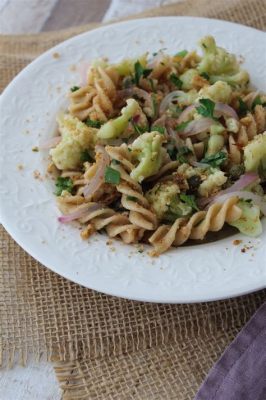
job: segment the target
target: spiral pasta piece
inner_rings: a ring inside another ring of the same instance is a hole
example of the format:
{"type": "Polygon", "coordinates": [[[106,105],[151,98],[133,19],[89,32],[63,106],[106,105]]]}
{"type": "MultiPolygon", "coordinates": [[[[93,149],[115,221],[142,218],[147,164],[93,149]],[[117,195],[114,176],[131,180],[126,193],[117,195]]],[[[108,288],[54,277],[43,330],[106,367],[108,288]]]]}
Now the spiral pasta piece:
{"type": "Polygon", "coordinates": [[[88,76],[88,85],[77,90],[70,94],[71,103],[69,108],[69,112],[80,119],[84,120],[89,117],[90,119],[95,120],[106,121],[114,112],[113,102],[116,97],[116,93],[119,76],[114,69],[110,68],[105,69],[101,67],[96,68],[92,67],[89,71],[88,76]]]}
{"type": "Polygon", "coordinates": [[[179,246],[186,242],[188,239],[201,240],[206,236],[207,232],[212,231],[212,232],[221,230],[225,223],[225,222],[229,223],[239,219],[242,213],[241,209],[237,207],[238,197],[231,197],[222,204],[218,203],[214,203],[207,211],[200,211],[194,214],[188,221],[183,218],[178,218],[172,226],[166,225],[161,225],[148,240],[154,247],[155,251],[154,256],[164,252],[172,246],[179,246]]]}
{"type": "Polygon", "coordinates": [[[112,168],[116,169],[120,174],[120,184],[116,185],[117,191],[122,194],[121,201],[122,206],[129,211],[129,219],[131,223],[144,229],[148,230],[152,230],[156,229],[158,222],[156,215],[150,208],[149,202],[147,200],[144,196],[140,185],[130,177],[130,172],[133,170],[134,166],[131,161],[131,156],[125,144],[119,147],[106,146],[106,150],[110,157],[120,162],[120,165],[112,165],[112,168]]]}
{"type": "Polygon", "coordinates": [[[262,133],[266,128],[266,112],[265,108],[260,105],[256,105],[255,109],[253,114],[248,113],[248,115],[240,120],[239,129],[237,134],[229,134],[228,144],[229,156],[231,164],[240,164],[243,159],[243,148],[248,144],[249,140],[251,140],[258,134],[262,133]]]}
{"type": "Polygon", "coordinates": [[[78,118],[83,121],[84,120],[89,117],[92,113],[92,107],[93,99],[96,95],[97,94],[96,90],[93,86],[89,85],[87,85],[73,92],[69,95],[70,99],[70,101],[69,112],[74,116],[78,118]]]}

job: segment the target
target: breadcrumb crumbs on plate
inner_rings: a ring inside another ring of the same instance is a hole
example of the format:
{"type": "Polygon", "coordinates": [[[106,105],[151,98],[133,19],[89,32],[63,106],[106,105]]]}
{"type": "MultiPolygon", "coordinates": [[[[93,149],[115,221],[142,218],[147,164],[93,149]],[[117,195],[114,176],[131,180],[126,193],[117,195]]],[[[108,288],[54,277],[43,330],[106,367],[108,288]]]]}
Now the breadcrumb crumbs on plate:
{"type": "Polygon", "coordinates": [[[33,152],[39,152],[39,148],[36,146],[35,145],[32,149],[33,152]]]}
{"type": "Polygon", "coordinates": [[[112,245],[113,244],[113,240],[109,239],[106,241],[106,245],[112,245]]]}
{"type": "Polygon", "coordinates": [[[70,71],[74,72],[78,69],[77,68],[75,64],[71,65],[70,64],[69,69],[70,71]]]}
{"type": "Polygon", "coordinates": [[[237,239],[236,238],[233,242],[233,245],[237,246],[238,245],[242,243],[244,241],[237,239]]]}
{"type": "Polygon", "coordinates": [[[59,59],[60,58],[60,54],[58,52],[54,52],[52,55],[54,59],[59,59]]]}
{"type": "Polygon", "coordinates": [[[34,179],[41,180],[43,180],[41,176],[41,174],[38,170],[34,170],[33,173],[34,179]]]}
{"type": "Polygon", "coordinates": [[[18,164],[17,167],[18,170],[23,170],[24,169],[24,165],[22,164],[18,164]]]}

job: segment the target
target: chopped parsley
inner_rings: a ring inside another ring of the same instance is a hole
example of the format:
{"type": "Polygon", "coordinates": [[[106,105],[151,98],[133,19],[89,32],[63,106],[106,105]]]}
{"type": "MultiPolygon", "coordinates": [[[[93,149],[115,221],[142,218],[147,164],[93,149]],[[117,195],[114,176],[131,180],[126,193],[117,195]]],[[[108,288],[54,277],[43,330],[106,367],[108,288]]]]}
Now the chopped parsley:
{"type": "Polygon", "coordinates": [[[153,126],[152,126],[151,130],[154,131],[156,131],[160,133],[161,134],[165,134],[165,128],[160,126],[155,125],[153,126]]]}
{"type": "Polygon", "coordinates": [[[94,160],[92,156],[90,155],[88,150],[84,150],[81,152],[81,156],[80,158],[82,163],[87,162],[93,162],[94,160]]]}
{"type": "Polygon", "coordinates": [[[185,157],[193,152],[186,146],[182,146],[178,148],[176,159],[181,163],[187,163],[187,157],[185,157]]]}
{"type": "Polygon", "coordinates": [[[179,89],[181,89],[183,84],[182,80],[180,80],[178,76],[175,74],[173,72],[170,76],[170,78],[169,78],[172,83],[179,89]]]}
{"type": "Polygon", "coordinates": [[[221,151],[217,153],[209,156],[204,157],[200,162],[203,163],[208,164],[212,167],[216,167],[220,166],[223,162],[227,160],[228,157],[226,153],[222,151],[221,151]]]}
{"type": "Polygon", "coordinates": [[[181,193],[179,197],[180,197],[180,200],[189,206],[194,210],[198,211],[199,209],[197,205],[195,195],[189,195],[181,193]]]}
{"type": "Polygon", "coordinates": [[[134,196],[127,196],[126,199],[130,201],[135,201],[135,203],[138,199],[134,196]]]}
{"type": "Polygon", "coordinates": [[[247,114],[248,108],[245,102],[239,97],[238,99],[239,105],[239,113],[240,117],[244,117],[247,114]]]}
{"type": "Polygon", "coordinates": [[[178,131],[183,131],[189,123],[191,121],[185,121],[187,122],[183,122],[175,127],[175,130],[178,131]]]}
{"type": "Polygon", "coordinates": [[[72,193],[73,187],[73,182],[71,178],[67,177],[58,177],[55,184],[56,188],[55,194],[56,196],[60,196],[64,190],[68,191],[68,192],[72,193]]]}
{"type": "Polygon", "coordinates": [[[253,111],[253,109],[257,106],[255,105],[263,105],[261,106],[266,107],[266,102],[262,103],[260,96],[257,96],[254,100],[251,107],[253,111]]]}
{"type": "Polygon", "coordinates": [[[105,183],[118,184],[120,183],[120,172],[108,166],[107,166],[105,170],[104,178],[105,182],[105,183]]]}
{"type": "Polygon", "coordinates": [[[99,129],[103,123],[104,122],[102,122],[98,120],[92,120],[89,118],[87,118],[84,122],[87,126],[99,129]]]}
{"type": "Polygon", "coordinates": [[[75,86],[71,87],[70,91],[71,89],[71,92],[74,92],[80,89],[80,87],[78,86],[75,86]]]}
{"type": "Polygon", "coordinates": [[[200,76],[207,80],[211,79],[210,78],[210,76],[205,72],[204,72],[200,74],[200,76]]]}
{"type": "Polygon", "coordinates": [[[196,109],[198,113],[199,114],[205,117],[215,119],[214,114],[215,104],[212,100],[205,98],[207,99],[200,99],[199,102],[200,104],[196,109]]]}
{"type": "Polygon", "coordinates": [[[188,51],[187,50],[183,50],[175,54],[175,56],[179,57],[183,57],[182,58],[186,56],[188,53],[188,51]]]}
{"type": "Polygon", "coordinates": [[[167,147],[167,152],[169,155],[171,159],[171,160],[176,161],[177,157],[177,150],[175,146],[173,145],[171,145],[167,147]]]}
{"type": "Polygon", "coordinates": [[[146,132],[147,132],[147,127],[144,127],[139,125],[132,120],[134,119],[131,119],[131,123],[133,127],[135,132],[140,135],[146,132]]]}
{"type": "Polygon", "coordinates": [[[142,76],[145,78],[152,72],[152,69],[147,69],[143,68],[143,67],[139,61],[137,61],[134,65],[134,70],[135,74],[134,79],[135,84],[138,85],[140,80],[142,76]]]}

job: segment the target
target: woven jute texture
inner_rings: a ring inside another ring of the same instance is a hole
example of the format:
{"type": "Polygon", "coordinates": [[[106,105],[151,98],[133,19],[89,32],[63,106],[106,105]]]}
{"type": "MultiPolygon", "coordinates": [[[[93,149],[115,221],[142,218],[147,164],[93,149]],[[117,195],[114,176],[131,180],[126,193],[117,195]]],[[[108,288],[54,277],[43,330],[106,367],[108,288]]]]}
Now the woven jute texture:
{"type": "MultiPolygon", "coordinates": [[[[191,400],[208,370],[227,345],[266,298],[266,290],[231,300],[193,305],[180,305],[154,304],[135,302],[104,295],[74,284],[43,267],[20,248],[1,227],[0,235],[0,364],[7,366],[19,362],[25,365],[29,355],[54,361],[56,373],[63,391],[63,399],[116,399],[127,400],[166,399],[191,400]]],[[[192,0],[143,13],[136,17],[167,15],[195,15],[230,20],[262,29],[266,28],[266,1],[248,0],[217,1],[201,0],[192,0]]],[[[0,89],[2,90],[19,71],[41,53],[61,41],[81,32],[94,28],[98,24],[93,24],[63,31],[26,36],[1,36],[0,41],[0,89]]]]}

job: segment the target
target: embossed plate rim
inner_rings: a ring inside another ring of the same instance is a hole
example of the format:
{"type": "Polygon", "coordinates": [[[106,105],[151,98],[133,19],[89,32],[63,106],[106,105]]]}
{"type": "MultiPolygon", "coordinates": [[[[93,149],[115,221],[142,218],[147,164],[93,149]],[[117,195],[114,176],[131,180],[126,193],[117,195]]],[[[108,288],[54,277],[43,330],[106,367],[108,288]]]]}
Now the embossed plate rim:
{"type": "MultiPolygon", "coordinates": [[[[251,256],[241,254],[239,246],[232,246],[232,238],[210,244],[174,249],[158,258],[153,260],[145,254],[132,253],[132,247],[115,242],[116,253],[105,245],[106,238],[100,235],[92,239],[89,245],[80,240],[78,232],[73,226],[61,226],[55,221],[59,213],[56,207],[51,183],[46,180],[42,182],[33,179],[33,169],[40,169],[44,175],[45,163],[42,153],[33,153],[30,149],[55,128],[53,121],[55,113],[64,103],[64,92],[72,83],[76,83],[75,72],[70,70],[71,64],[79,62],[89,50],[90,60],[99,55],[108,55],[112,60],[144,52],[148,48],[152,51],[161,47],[179,48],[180,43],[191,46],[203,34],[214,33],[218,40],[219,44],[247,56],[246,63],[256,84],[266,78],[264,69],[254,59],[255,54],[262,51],[261,41],[265,38],[265,33],[252,28],[224,21],[190,17],[159,17],[127,21],[103,27],[81,34],[62,43],[49,50],[24,69],[8,86],[1,97],[0,135],[2,139],[2,153],[0,177],[1,200],[0,211],[2,223],[14,239],[30,254],[40,262],[55,272],[84,286],[112,295],[144,301],[179,303],[217,300],[247,293],[266,287],[266,266],[262,264],[266,253],[266,229],[265,219],[263,238],[250,241],[258,248],[254,252],[253,262],[248,260],[251,256]],[[30,109],[37,114],[27,124],[26,119],[30,109]],[[24,170],[18,170],[16,163],[26,164],[24,170]],[[28,83],[37,81],[39,86],[36,88],[28,83]],[[59,52],[59,58],[51,57],[55,52],[59,52]],[[165,44],[158,43],[160,38],[166,40],[165,44]],[[201,260],[201,265],[196,265],[194,260],[201,260]],[[46,117],[43,108],[51,113],[46,117]],[[108,44],[112,37],[112,47],[108,44]],[[110,263],[104,267],[104,262],[110,263]]],[[[234,238],[248,240],[238,233],[234,238]]]]}

